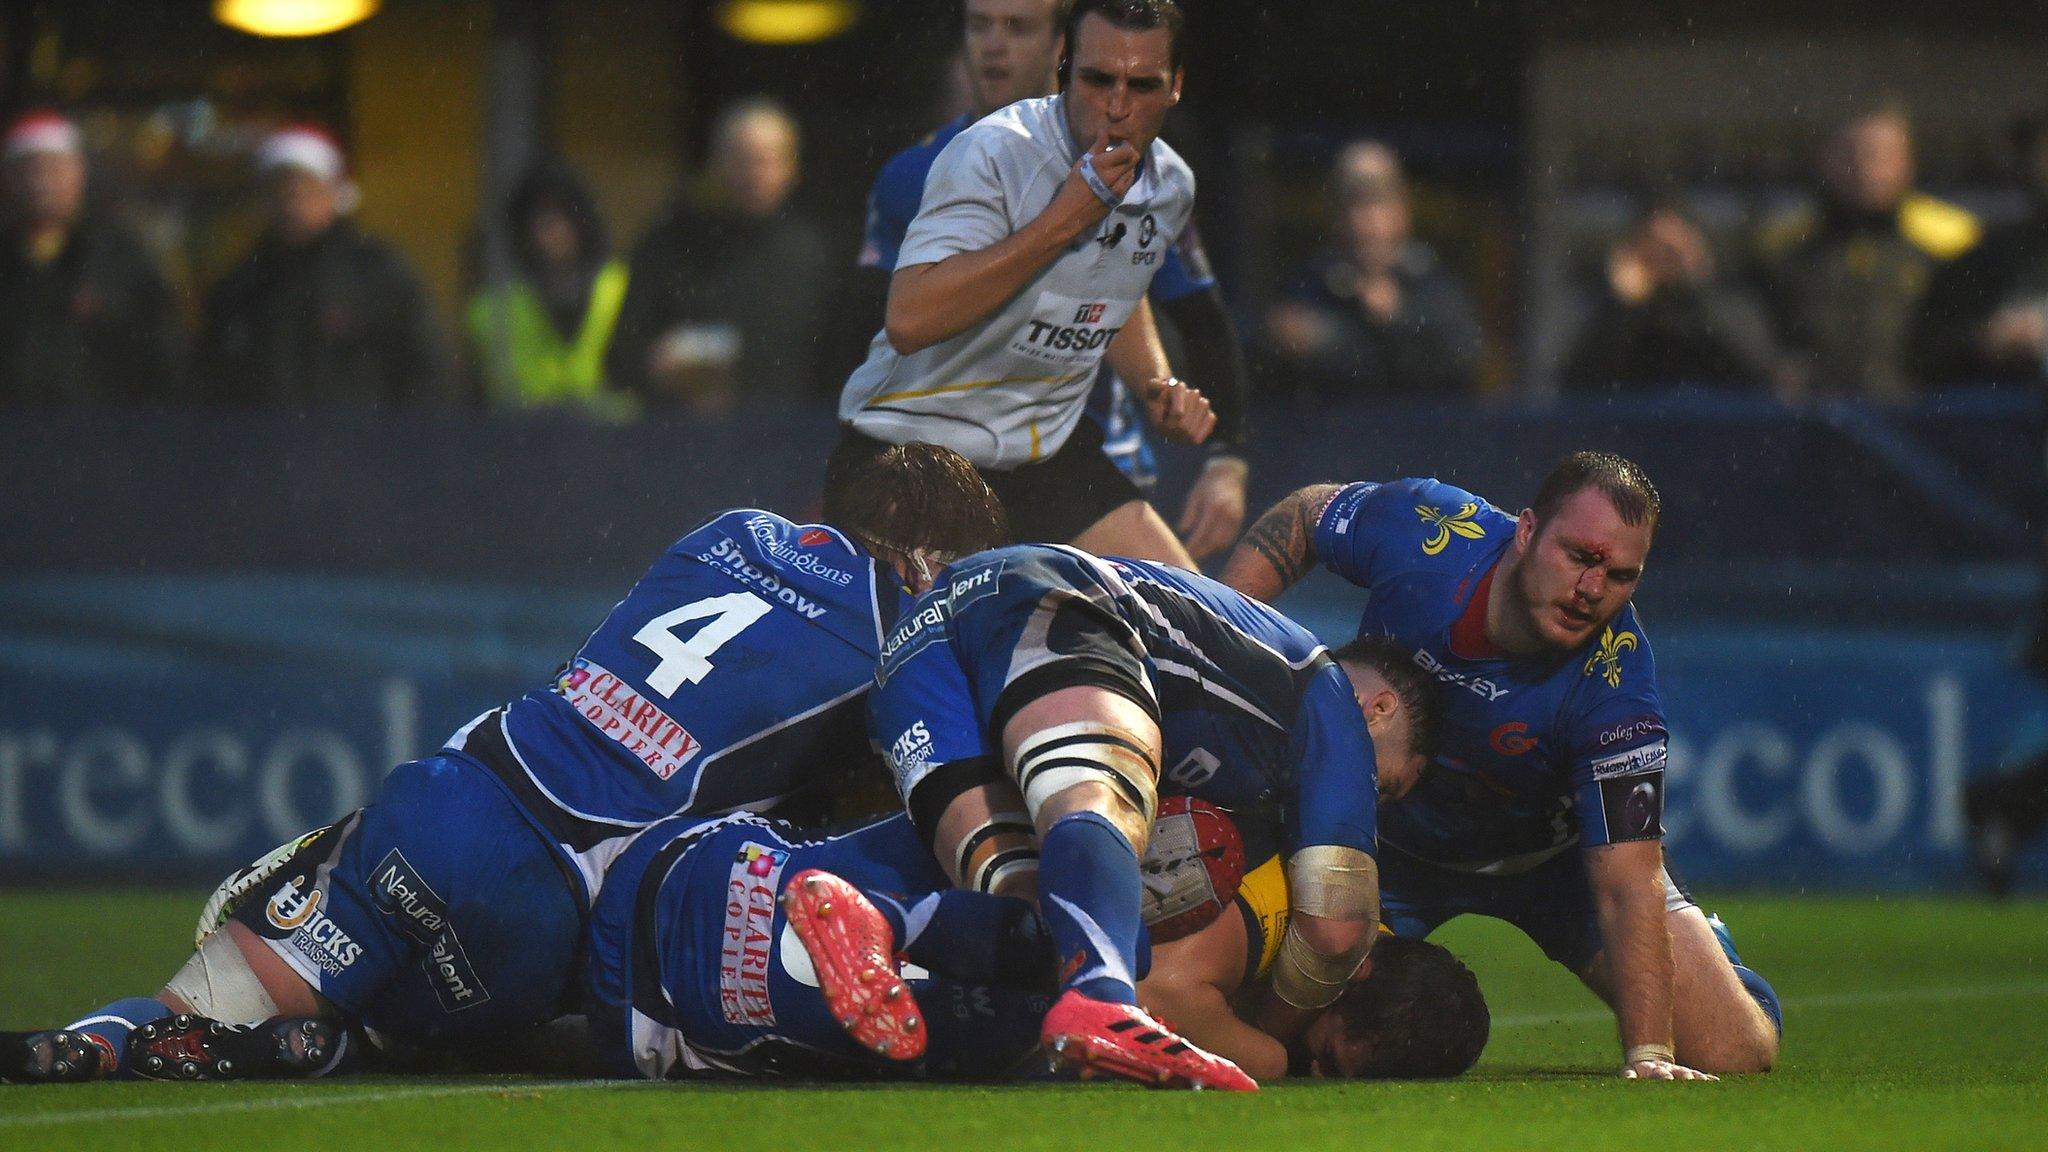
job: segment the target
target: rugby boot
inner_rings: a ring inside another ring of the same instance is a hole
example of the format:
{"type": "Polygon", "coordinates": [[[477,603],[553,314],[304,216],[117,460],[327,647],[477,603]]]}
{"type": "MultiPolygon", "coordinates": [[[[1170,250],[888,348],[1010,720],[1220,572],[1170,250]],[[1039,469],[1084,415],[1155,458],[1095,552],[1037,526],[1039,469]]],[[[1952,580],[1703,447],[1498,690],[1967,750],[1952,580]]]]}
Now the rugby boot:
{"type": "Polygon", "coordinates": [[[128,1065],[136,1075],[155,1080],[214,1081],[311,1077],[325,1070],[346,1043],[344,1031],[335,1023],[310,1017],[279,1017],[254,1025],[230,1025],[202,1016],[182,1013],[138,1026],[128,1037],[128,1065]]]}
{"type": "Polygon", "coordinates": [[[1092,999],[1071,988],[1057,1001],[1045,1018],[1040,1039],[1054,1067],[1076,1068],[1085,1079],[1100,1071],[1154,1087],[1255,1092],[1259,1085],[1232,1062],[1198,1048],[1135,1006],[1092,999]]]}
{"type": "Polygon", "coordinates": [[[0,1082],[27,1083],[66,1083],[96,1080],[107,1076],[117,1065],[116,1055],[101,1038],[80,1030],[61,1029],[32,1032],[0,1032],[0,1082]]]}
{"type": "Polygon", "coordinates": [[[901,976],[895,954],[895,934],[887,918],[856,887],[832,873],[810,868],[794,876],[778,898],[789,924],[810,957],[829,1011],[856,1042],[883,1057],[900,1061],[916,1060],[924,1054],[928,1037],[916,1000],[901,976]]]}

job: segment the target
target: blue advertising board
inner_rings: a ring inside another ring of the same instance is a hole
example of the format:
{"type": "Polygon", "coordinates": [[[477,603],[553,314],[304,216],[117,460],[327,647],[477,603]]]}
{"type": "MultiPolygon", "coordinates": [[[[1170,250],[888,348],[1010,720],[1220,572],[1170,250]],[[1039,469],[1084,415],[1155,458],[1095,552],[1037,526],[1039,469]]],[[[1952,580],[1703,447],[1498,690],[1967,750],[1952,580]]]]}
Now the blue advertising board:
{"type": "MultiPolygon", "coordinates": [[[[324,666],[293,660],[170,663],[160,667],[0,668],[0,876],[214,879],[277,844],[366,802],[390,766],[426,752],[474,714],[539,682],[558,654],[534,651],[485,672],[454,673],[396,663],[369,674],[355,661],[324,666]]],[[[2007,651],[1996,639],[1859,632],[1747,632],[1674,628],[1654,633],[1673,735],[1667,817],[1671,857],[1689,880],[1720,886],[1913,888],[1957,885],[1967,878],[1960,782],[2022,752],[2048,729],[2048,692],[2012,671],[2007,651]]],[[[1326,637],[1347,627],[1331,604],[1314,620],[1326,637]]],[[[2032,884],[2048,873],[2038,853],[2022,874],[2032,884]]]]}

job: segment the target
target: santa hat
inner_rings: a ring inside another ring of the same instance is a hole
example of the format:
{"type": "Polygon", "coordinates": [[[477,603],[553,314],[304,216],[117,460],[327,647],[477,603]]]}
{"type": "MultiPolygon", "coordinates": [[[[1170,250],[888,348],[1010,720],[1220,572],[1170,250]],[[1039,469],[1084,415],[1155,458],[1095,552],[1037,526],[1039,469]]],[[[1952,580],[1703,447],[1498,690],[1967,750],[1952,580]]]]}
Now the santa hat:
{"type": "Polygon", "coordinates": [[[10,125],[0,145],[0,154],[8,160],[39,153],[58,153],[83,154],[83,138],[76,124],[60,114],[48,109],[37,109],[23,114],[10,125]]]}
{"type": "Polygon", "coordinates": [[[330,181],[337,181],[346,177],[347,169],[343,151],[334,137],[322,128],[312,125],[297,124],[281,127],[266,138],[254,154],[257,171],[265,175],[287,168],[301,170],[330,181]]]}

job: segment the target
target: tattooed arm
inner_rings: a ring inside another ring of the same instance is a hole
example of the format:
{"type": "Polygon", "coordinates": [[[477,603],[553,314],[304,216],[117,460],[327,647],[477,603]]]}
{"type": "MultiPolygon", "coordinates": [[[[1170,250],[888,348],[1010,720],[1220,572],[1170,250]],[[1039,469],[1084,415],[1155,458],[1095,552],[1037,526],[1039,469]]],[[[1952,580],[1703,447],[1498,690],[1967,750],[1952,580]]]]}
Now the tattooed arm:
{"type": "Polygon", "coordinates": [[[1315,566],[1314,533],[1319,517],[1343,485],[1325,484],[1301,488],[1280,501],[1254,524],[1225,562],[1222,578],[1225,583],[1241,592],[1264,601],[1272,601],[1315,566]]]}

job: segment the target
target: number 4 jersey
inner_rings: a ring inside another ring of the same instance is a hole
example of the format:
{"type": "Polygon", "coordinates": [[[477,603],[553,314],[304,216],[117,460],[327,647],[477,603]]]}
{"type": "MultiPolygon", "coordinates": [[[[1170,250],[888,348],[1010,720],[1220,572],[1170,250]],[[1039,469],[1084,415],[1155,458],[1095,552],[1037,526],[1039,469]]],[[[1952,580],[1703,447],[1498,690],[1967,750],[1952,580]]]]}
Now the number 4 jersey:
{"type": "Polygon", "coordinates": [[[639,830],[672,815],[768,809],[805,785],[825,780],[850,758],[873,758],[865,732],[865,696],[872,683],[880,638],[907,600],[891,573],[843,534],[829,526],[797,524],[759,509],[721,513],[674,544],[626,595],[552,683],[476,720],[450,742],[494,771],[580,874],[586,900],[596,898],[605,867],[639,830]]]}

